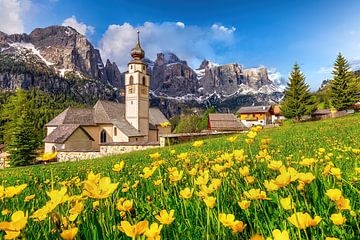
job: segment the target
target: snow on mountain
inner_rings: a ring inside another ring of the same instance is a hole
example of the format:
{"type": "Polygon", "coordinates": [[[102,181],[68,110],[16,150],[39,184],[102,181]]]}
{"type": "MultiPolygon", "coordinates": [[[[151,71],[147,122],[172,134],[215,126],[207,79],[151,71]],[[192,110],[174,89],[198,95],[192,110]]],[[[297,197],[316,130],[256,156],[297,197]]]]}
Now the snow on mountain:
{"type": "Polygon", "coordinates": [[[35,46],[31,43],[20,42],[17,42],[13,43],[9,43],[10,47],[16,48],[18,50],[22,53],[26,53],[26,51],[30,51],[33,54],[39,57],[47,66],[51,66],[55,64],[53,63],[48,61],[41,55],[39,50],[35,48],[35,46]]]}

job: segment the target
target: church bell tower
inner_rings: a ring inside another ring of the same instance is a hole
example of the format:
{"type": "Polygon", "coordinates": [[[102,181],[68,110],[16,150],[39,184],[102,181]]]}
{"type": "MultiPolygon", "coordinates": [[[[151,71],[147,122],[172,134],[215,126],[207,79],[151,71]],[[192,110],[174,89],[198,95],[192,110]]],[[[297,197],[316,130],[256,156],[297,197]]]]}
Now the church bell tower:
{"type": "Polygon", "coordinates": [[[132,61],[128,63],[128,73],[125,74],[125,116],[127,121],[135,128],[140,132],[146,135],[145,140],[147,141],[149,130],[149,97],[150,77],[147,73],[147,65],[141,60],[144,58],[145,54],[144,50],[141,48],[139,36],[139,31],[137,31],[137,42],[135,47],[131,51],[132,61]]]}

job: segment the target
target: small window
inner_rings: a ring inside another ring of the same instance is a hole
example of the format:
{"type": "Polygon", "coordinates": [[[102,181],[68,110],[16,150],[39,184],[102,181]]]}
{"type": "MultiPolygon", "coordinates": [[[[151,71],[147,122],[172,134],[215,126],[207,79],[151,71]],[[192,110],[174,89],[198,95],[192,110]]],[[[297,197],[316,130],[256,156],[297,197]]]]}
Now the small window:
{"type": "Polygon", "coordinates": [[[100,136],[100,142],[102,143],[106,143],[107,141],[107,134],[105,130],[102,130],[100,136]]]}
{"type": "Polygon", "coordinates": [[[133,76],[130,76],[129,80],[129,84],[132,85],[134,84],[134,81],[133,76]]]}
{"type": "Polygon", "coordinates": [[[133,69],[133,65],[130,65],[130,69],[133,69]]]}
{"type": "Polygon", "coordinates": [[[117,129],[118,128],[114,127],[114,136],[117,136],[117,129]]]}
{"type": "Polygon", "coordinates": [[[145,76],[143,76],[142,81],[142,85],[146,85],[146,80],[145,76]]]}
{"type": "Polygon", "coordinates": [[[145,65],[143,65],[143,69],[145,72],[146,68],[145,65]]]}

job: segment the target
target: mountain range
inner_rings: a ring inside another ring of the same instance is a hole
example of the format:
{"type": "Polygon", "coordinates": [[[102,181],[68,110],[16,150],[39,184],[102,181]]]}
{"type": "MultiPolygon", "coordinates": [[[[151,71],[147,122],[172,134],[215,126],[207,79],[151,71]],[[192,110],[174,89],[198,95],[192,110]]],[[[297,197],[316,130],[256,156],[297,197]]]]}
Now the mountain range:
{"type": "MultiPolygon", "coordinates": [[[[43,28],[37,28],[29,34],[14,34],[10,35],[0,32],[0,91],[13,91],[19,87],[24,89],[37,88],[55,94],[62,94],[80,102],[91,104],[99,98],[108,100],[123,101],[124,93],[124,72],[121,73],[116,63],[106,60],[105,65],[99,51],[86,38],[71,27],[54,26],[43,28]]],[[[178,58],[174,53],[168,52],[158,53],[156,60],[144,59],[148,66],[148,70],[151,77],[151,87],[150,96],[152,105],[157,105],[168,116],[178,114],[190,109],[201,109],[213,106],[219,111],[233,111],[242,106],[262,104],[278,103],[283,96],[283,88],[269,77],[269,72],[265,67],[251,68],[245,68],[240,64],[234,63],[219,65],[205,59],[197,69],[192,69],[185,61],[178,58]]]]}

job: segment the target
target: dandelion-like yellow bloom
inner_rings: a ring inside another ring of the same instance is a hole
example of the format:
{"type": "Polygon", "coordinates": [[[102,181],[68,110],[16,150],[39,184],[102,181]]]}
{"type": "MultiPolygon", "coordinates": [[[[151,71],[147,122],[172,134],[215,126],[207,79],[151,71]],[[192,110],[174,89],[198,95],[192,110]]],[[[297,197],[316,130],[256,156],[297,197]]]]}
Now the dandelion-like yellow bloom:
{"type": "Polygon", "coordinates": [[[249,239],[250,240],[264,240],[264,237],[262,235],[258,234],[256,234],[252,235],[249,239]]]}
{"type": "Polygon", "coordinates": [[[154,173],[157,168],[158,167],[151,167],[153,168],[145,167],[143,170],[143,174],[140,174],[140,176],[146,179],[150,178],[154,173]]]}
{"type": "Polygon", "coordinates": [[[122,161],[121,162],[114,165],[112,170],[116,172],[120,172],[124,167],[125,166],[125,162],[123,161],[122,161]]]}
{"type": "Polygon", "coordinates": [[[67,240],[71,240],[75,239],[76,236],[78,232],[78,228],[75,227],[67,230],[64,230],[60,235],[62,239],[67,240]]]}
{"type": "Polygon", "coordinates": [[[336,213],[338,214],[332,214],[330,218],[331,221],[336,225],[341,225],[345,223],[346,222],[346,218],[342,216],[342,214],[340,213],[336,213]]]}
{"type": "Polygon", "coordinates": [[[150,154],[149,153],[150,158],[155,160],[160,158],[161,156],[161,154],[157,152],[156,153],[150,154]]]}
{"type": "Polygon", "coordinates": [[[251,200],[267,200],[270,198],[266,198],[266,192],[264,191],[259,190],[261,189],[250,189],[249,191],[245,191],[244,194],[245,196],[251,200]]]}
{"type": "Polygon", "coordinates": [[[289,173],[285,172],[286,173],[281,173],[281,174],[277,176],[274,182],[274,184],[276,184],[279,188],[284,187],[290,184],[291,182],[291,175],[289,173]]]}
{"type": "Polygon", "coordinates": [[[306,184],[308,184],[312,182],[315,178],[315,176],[310,172],[306,172],[308,173],[299,173],[298,176],[298,180],[306,184]]]}
{"type": "Polygon", "coordinates": [[[240,167],[239,170],[240,175],[246,177],[244,176],[248,176],[250,174],[250,170],[248,166],[243,166],[245,167],[240,167]]]}
{"type": "Polygon", "coordinates": [[[194,147],[198,147],[196,148],[203,146],[204,142],[205,141],[200,140],[199,141],[195,141],[192,146],[194,147]]]}
{"type": "Polygon", "coordinates": [[[266,190],[270,192],[276,191],[280,188],[275,184],[274,180],[269,180],[271,181],[266,180],[264,181],[264,185],[266,189],[266,190]]]}
{"type": "Polygon", "coordinates": [[[27,196],[26,196],[24,200],[26,202],[28,202],[34,199],[35,198],[35,194],[27,196]]]}
{"type": "Polygon", "coordinates": [[[159,214],[160,215],[155,216],[155,217],[160,223],[164,225],[168,225],[172,223],[175,220],[174,215],[175,210],[174,212],[174,210],[170,210],[169,213],[165,210],[161,210],[159,214]]]}
{"type": "Polygon", "coordinates": [[[243,201],[239,201],[238,204],[239,205],[241,209],[246,210],[251,205],[251,201],[245,200],[241,200],[243,201]]]}
{"type": "Polygon", "coordinates": [[[254,140],[252,139],[245,139],[245,142],[248,144],[250,144],[254,142],[254,140]]]}
{"type": "Polygon", "coordinates": [[[149,240],[160,240],[161,236],[160,234],[162,229],[163,225],[158,225],[158,223],[152,223],[150,226],[150,228],[147,228],[144,234],[147,238],[149,240]]]}
{"type": "Polygon", "coordinates": [[[341,240],[339,238],[333,237],[326,237],[325,240],[341,240]]]}
{"type": "Polygon", "coordinates": [[[289,235],[289,233],[285,230],[282,231],[278,229],[276,229],[272,231],[273,239],[274,240],[290,240],[289,235]]]}
{"type": "Polygon", "coordinates": [[[270,162],[267,166],[269,169],[274,170],[279,170],[283,165],[282,161],[270,161],[270,162]]]}
{"type": "Polygon", "coordinates": [[[182,190],[180,190],[180,197],[186,199],[187,199],[191,198],[194,190],[195,189],[191,189],[187,187],[188,188],[186,188],[182,190]]]}
{"type": "Polygon", "coordinates": [[[221,213],[219,215],[219,219],[222,224],[226,227],[230,227],[232,224],[233,226],[233,224],[235,220],[235,216],[233,214],[229,214],[221,213]]]}
{"type": "Polygon", "coordinates": [[[330,174],[334,176],[338,179],[341,179],[341,175],[342,173],[340,168],[334,168],[334,167],[330,169],[330,174]]]}
{"type": "Polygon", "coordinates": [[[171,124],[168,122],[162,122],[164,123],[160,123],[160,126],[163,128],[165,128],[169,126],[171,124]]]}
{"type": "Polygon", "coordinates": [[[342,191],[339,189],[328,189],[325,194],[333,201],[338,201],[342,195],[342,191]]]}
{"type": "Polygon", "coordinates": [[[84,183],[83,192],[83,196],[88,196],[86,197],[97,199],[101,199],[109,197],[115,190],[118,186],[119,183],[111,183],[111,179],[108,177],[104,177],[100,178],[100,174],[95,175],[95,174],[91,172],[88,174],[88,178],[84,183]]]}
{"type": "Polygon", "coordinates": [[[25,215],[23,211],[17,211],[12,214],[10,222],[1,222],[0,225],[0,229],[6,232],[5,239],[13,239],[20,235],[20,231],[25,228],[26,224],[27,224],[28,214],[25,215]]]}
{"type": "Polygon", "coordinates": [[[148,221],[144,220],[145,221],[141,221],[134,225],[132,225],[127,221],[121,221],[121,225],[119,226],[119,230],[126,234],[128,237],[135,238],[141,235],[147,230],[148,226],[148,221]]]}
{"type": "Polygon", "coordinates": [[[308,213],[297,212],[293,214],[291,215],[293,216],[288,217],[288,221],[298,228],[301,229],[305,229],[308,227],[316,226],[321,220],[322,219],[318,216],[315,216],[314,219],[312,218],[311,217],[308,213]]]}
{"type": "Polygon", "coordinates": [[[238,138],[233,136],[228,138],[227,137],[227,141],[231,143],[235,142],[237,139],[238,138]]]}
{"type": "Polygon", "coordinates": [[[338,209],[341,210],[351,210],[350,201],[350,200],[345,198],[342,196],[335,202],[338,209]]]}
{"type": "Polygon", "coordinates": [[[214,207],[216,202],[216,198],[211,196],[206,196],[203,200],[208,208],[212,208],[214,207]]]}
{"type": "Polygon", "coordinates": [[[0,199],[4,197],[7,198],[13,198],[15,196],[20,194],[27,186],[27,184],[22,184],[18,186],[11,186],[4,188],[1,185],[0,190],[0,199]]]}
{"type": "Polygon", "coordinates": [[[249,131],[247,134],[247,137],[251,139],[254,139],[256,137],[257,133],[258,132],[253,131],[249,131]]]}
{"type": "Polygon", "coordinates": [[[280,203],[282,207],[286,210],[290,210],[295,208],[294,204],[292,200],[291,196],[286,197],[288,198],[280,198],[280,203]]]}
{"type": "Polygon", "coordinates": [[[120,198],[117,203],[116,206],[116,208],[120,211],[131,211],[133,208],[133,200],[125,200],[124,198],[120,198]]]}
{"type": "Polygon", "coordinates": [[[183,172],[182,170],[180,171],[176,170],[172,172],[169,177],[171,183],[176,182],[181,180],[183,176],[183,172]]]}

